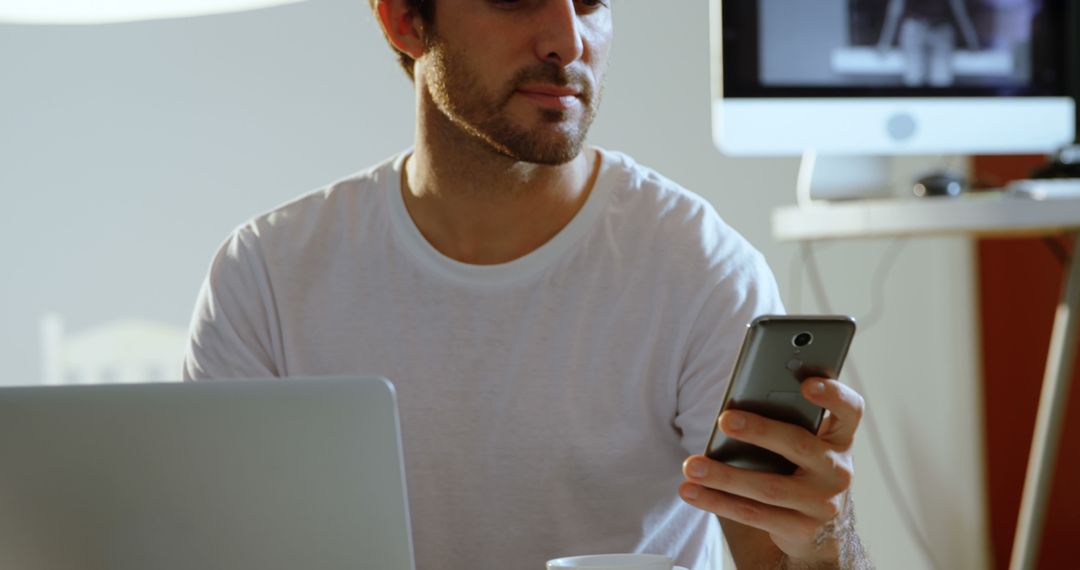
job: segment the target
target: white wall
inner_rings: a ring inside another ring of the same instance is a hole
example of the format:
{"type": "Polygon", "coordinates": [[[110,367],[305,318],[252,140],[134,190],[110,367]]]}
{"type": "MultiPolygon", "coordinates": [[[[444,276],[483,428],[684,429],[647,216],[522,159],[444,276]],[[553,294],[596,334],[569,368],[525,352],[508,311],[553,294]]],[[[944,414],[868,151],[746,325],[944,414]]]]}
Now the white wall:
{"type": "Polygon", "coordinates": [[[5,199],[0,215],[0,253],[4,273],[0,285],[0,342],[8,384],[38,376],[36,320],[48,310],[58,311],[71,332],[116,316],[136,316],[186,326],[196,292],[214,250],[233,227],[260,211],[398,151],[411,141],[412,93],[374,28],[364,0],[324,0],[302,5],[223,17],[97,27],[0,27],[0,190],[5,199]]]}
{"type": "MultiPolygon", "coordinates": [[[[289,198],[382,159],[409,144],[413,114],[411,88],[380,37],[363,0],[315,0],[306,4],[224,17],[89,28],[0,27],[0,263],[0,353],[6,366],[2,383],[25,383],[39,377],[37,319],[49,310],[60,312],[71,331],[123,315],[185,326],[212,252],[234,225],[289,198]]],[[[971,256],[967,242],[955,238],[911,241],[902,252],[887,281],[884,319],[861,330],[852,357],[865,379],[870,411],[883,429],[888,452],[945,569],[986,567],[982,490],[971,256]]],[[[619,2],[615,5],[617,38],[604,106],[591,137],[594,143],[626,151],[714,202],[720,213],[768,256],[793,309],[816,310],[797,275],[797,247],[772,240],[768,219],[772,208],[794,201],[795,159],[729,159],[712,149],[709,114],[708,9],[706,2],[619,2]]],[[[890,500],[864,430],[857,446],[857,498],[861,531],[880,569],[924,567],[890,500]]],[[[871,273],[889,242],[869,241],[822,245],[818,256],[835,310],[862,316],[870,306],[871,273]]]]}

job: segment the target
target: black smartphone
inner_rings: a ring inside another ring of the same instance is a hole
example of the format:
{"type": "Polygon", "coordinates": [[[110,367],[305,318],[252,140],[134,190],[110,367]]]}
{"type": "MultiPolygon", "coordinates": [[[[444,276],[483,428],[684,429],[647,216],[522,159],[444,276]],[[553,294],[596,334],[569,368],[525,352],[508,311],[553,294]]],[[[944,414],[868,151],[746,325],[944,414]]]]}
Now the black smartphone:
{"type": "MultiPolygon", "coordinates": [[[[816,435],[824,415],[824,409],[810,402],[801,395],[800,385],[803,380],[814,377],[838,378],[856,328],[854,319],[847,316],[791,316],[767,315],[756,318],[749,326],[738,356],[717,417],[728,409],[743,410],[766,417],[800,426],[816,435]]],[[[705,454],[711,458],[737,467],[783,474],[792,474],[798,466],[777,453],[727,437],[715,421],[705,454]]]]}

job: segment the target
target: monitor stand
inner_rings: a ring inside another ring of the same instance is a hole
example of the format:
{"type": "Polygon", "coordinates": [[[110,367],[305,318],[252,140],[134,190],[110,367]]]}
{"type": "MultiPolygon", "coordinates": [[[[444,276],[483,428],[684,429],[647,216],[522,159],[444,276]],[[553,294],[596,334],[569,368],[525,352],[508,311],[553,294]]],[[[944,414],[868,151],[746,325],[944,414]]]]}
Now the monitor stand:
{"type": "Polygon", "coordinates": [[[961,176],[966,170],[966,163],[956,157],[896,156],[861,156],[819,155],[815,150],[807,150],[802,154],[796,186],[796,199],[798,206],[804,207],[823,202],[868,199],[910,198],[918,194],[913,191],[918,180],[936,174],[943,176],[961,176]]]}
{"type": "Polygon", "coordinates": [[[819,155],[813,150],[808,150],[803,153],[799,169],[796,187],[797,204],[802,208],[814,202],[887,197],[894,194],[891,182],[892,165],[889,157],[879,156],[853,156],[819,155]]]}

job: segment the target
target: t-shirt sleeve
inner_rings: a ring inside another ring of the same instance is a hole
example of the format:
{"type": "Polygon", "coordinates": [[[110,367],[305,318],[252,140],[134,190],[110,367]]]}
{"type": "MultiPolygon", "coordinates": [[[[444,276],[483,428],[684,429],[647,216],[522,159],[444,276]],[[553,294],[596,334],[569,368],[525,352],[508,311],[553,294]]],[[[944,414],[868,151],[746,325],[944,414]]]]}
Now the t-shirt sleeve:
{"type": "Polygon", "coordinates": [[[703,453],[708,440],[748,324],[757,316],[767,314],[782,314],[784,310],[775,279],[762,255],[752,249],[751,254],[738,268],[727,273],[706,297],[693,325],[686,344],[687,350],[679,380],[676,426],[681,430],[683,447],[690,455],[703,453]]]}
{"type": "Polygon", "coordinates": [[[181,375],[185,381],[207,379],[280,377],[276,356],[281,348],[274,330],[278,321],[275,313],[272,292],[265,261],[260,252],[254,230],[247,225],[234,232],[218,251],[199,293],[191,323],[188,347],[181,375]]]}

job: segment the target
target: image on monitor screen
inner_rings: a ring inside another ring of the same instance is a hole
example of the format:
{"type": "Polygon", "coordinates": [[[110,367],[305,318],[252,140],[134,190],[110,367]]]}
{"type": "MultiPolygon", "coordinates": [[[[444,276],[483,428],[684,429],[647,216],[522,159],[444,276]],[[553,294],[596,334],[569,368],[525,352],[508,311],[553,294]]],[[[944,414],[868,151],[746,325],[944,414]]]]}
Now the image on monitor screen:
{"type": "Polygon", "coordinates": [[[943,87],[961,84],[1023,86],[1030,83],[1033,33],[1037,16],[1042,8],[1042,0],[978,0],[971,2],[960,0],[890,0],[886,3],[880,1],[850,0],[849,46],[833,50],[832,67],[839,75],[881,77],[899,81],[907,86],[925,85],[943,87]]]}
{"type": "Polygon", "coordinates": [[[1043,152],[1073,142],[1075,126],[1075,84],[1077,71],[1075,2],[1068,0],[713,0],[714,134],[721,149],[732,154],[792,154],[808,149],[845,154],[910,154],[1043,152]]]}
{"type": "MultiPolygon", "coordinates": [[[[1051,49],[1061,41],[1046,20],[1056,16],[1054,8],[1039,0],[854,0],[794,3],[789,0],[760,0],[756,18],[758,42],[755,60],[741,62],[746,68],[757,67],[761,87],[788,87],[947,88],[968,87],[1000,90],[1004,92],[1049,92],[1062,79],[1061,60],[1051,49]]],[[[749,13],[743,21],[750,23],[749,13]]]]}

